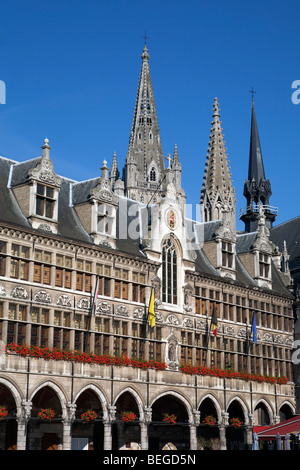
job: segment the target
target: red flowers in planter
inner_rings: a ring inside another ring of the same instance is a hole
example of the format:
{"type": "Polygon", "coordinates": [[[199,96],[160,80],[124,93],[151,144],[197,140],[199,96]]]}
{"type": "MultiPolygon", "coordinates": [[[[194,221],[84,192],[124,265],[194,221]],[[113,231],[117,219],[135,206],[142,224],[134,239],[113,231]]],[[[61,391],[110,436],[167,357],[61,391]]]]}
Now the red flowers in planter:
{"type": "Polygon", "coordinates": [[[121,420],[128,423],[128,422],[132,422],[136,420],[137,416],[134,412],[130,411],[123,411],[121,414],[121,420]]]}
{"type": "Polygon", "coordinates": [[[208,416],[206,416],[203,422],[206,425],[210,426],[214,426],[216,423],[216,418],[214,416],[210,415],[208,416]]]}
{"type": "Polygon", "coordinates": [[[8,411],[6,407],[4,406],[0,406],[0,420],[1,420],[5,419],[8,413],[8,411]]]}
{"type": "Polygon", "coordinates": [[[81,418],[84,422],[85,423],[89,423],[91,421],[95,420],[97,417],[97,413],[94,411],[90,409],[85,412],[81,414],[81,418]]]}
{"type": "Polygon", "coordinates": [[[67,351],[56,348],[52,350],[48,348],[43,348],[36,346],[29,346],[25,345],[21,346],[15,343],[11,343],[6,346],[6,353],[14,353],[25,357],[29,356],[30,357],[42,358],[48,360],[62,360],[88,364],[90,364],[124,366],[131,366],[135,368],[148,369],[163,370],[167,368],[166,363],[159,361],[128,358],[126,355],[118,356],[105,355],[105,354],[100,355],[76,351],[67,351]]]}
{"type": "Polygon", "coordinates": [[[38,415],[40,419],[42,419],[44,421],[52,421],[55,415],[55,411],[53,409],[47,408],[45,409],[41,409],[41,410],[38,415]]]}
{"type": "Polygon", "coordinates": [[[177,416],[174,414],[163,413],[163,422],[168,424],[172,424],[172,425],[176,424],[177,416]]]}
{"type": "Polygon", "coordinates": [[[284,376],[282,377],[276,377],[259,374],[253,374],[242,371],[234,371],[230,369],[220,369],[214,366],[210,368],[203,366],[192,366],[188,364],[184,364],[179,368],[182,372],[187,374],[194,375],[210,376],[222,378],[235,378],[247,381],[255,381],[259,383],[265,382],[270,383],[286,384],[288,382],[288,378],[284,376]]]}
{"type": "Polygon", "coordinates": [[[241,426],[241,422],[239,418],[233,418],[230,420],[230,424],[235,428],[239,428],[241,426]]]}

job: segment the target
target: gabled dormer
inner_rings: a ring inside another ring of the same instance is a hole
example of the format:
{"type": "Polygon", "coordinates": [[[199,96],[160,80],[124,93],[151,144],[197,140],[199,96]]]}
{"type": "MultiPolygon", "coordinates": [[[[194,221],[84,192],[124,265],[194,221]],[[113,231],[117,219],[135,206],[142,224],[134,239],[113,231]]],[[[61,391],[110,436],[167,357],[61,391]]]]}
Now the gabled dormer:
{"type": "Polygon", "coordinates": [[[53,163],[50,157],[50,151],[49,140],[45,139],[42,149],[43,150],[42,157],[19,165],[19,167],[12,170],[16,173],[12,178],[12,183],[11,187],[22,211],[24,215],[29,221],[33,228],[55,233],[57,233],[58,219],[58,199],[61,182],[61,178],[53,171],[53,163]],[[31,162],[36,165],[30,167],[31,162]]]}
{"type": "Polygon", "coordinates": [[[225,208],[222,212],[222,216],[218,226],[212,239],[204,242],[203,249],[210,262],[215,269],[217,269],[221,276],[236,280],[236,233],[232,231],[231,224],[231,215],[225,208]]]}
{"type": "Polygon", "coordinates": [[[253,239],[252,244],[246,252],[239,253],[239,257],[249,274],[257,283],[261,287],[269,289],[272,289],[272,271],[273,257],[276,252],[277,248],[270,240],[270,233],[268,228],[266,225],[266,220],[262,204],[260,204],[259,209],[258,226],[258,230],[252,234],[253,239]]]}
{"type": "Polygon", "coordinates": [[[116,211],[118,203],[118,198],[112,190],[112,184],[109,178],[109,169],[105,160],[101,169],[102,175],[99,179],[79,183],[73,186],[73,203],[76,211],[87,233],[92,236],[95,243],[110,246],[115,246],[116,234],[116,211]]]}

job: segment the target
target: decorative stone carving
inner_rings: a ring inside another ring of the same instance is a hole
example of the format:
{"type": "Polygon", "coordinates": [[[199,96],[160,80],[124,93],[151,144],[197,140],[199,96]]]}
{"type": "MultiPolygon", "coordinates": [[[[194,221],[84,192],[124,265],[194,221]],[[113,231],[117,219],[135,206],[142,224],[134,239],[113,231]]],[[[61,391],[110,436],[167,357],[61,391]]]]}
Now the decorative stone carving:
{"type": "Polygon", "coordinates": [[[140,307],[138,308],[136,308],[133,314],[133,318],[138,319],[142,319],[145,315],[146,317],[145,308],[141,307],[140,307]]]}
{"type": "Polygon", "coordinates": [[[268,342],[273,342],[273,338],[272,335],[271,335],[268,333],[264,333],[263,336],[263,341],[268,342]]]}
{"type": "Polygon", "coordinates": [[[225,326],[224,330],[224,334],[225,334],[229,336],[235,336],[235,328],[231,326],[225,326]]]}
{"type": "Polygon", "coordinates": [[[12,289],[11,293],[11,297],[21,299],[28,299],[28,293],[26,289],[24,287],[20,286],[16,286],[12,289]]]}
{"type": "Polygon", "coordinates": [[[102,313],[109,314],[111,313],[111,309],[110,305],[106,302],[105,301],[101,301],[97,306],[96,312],[98,313],[102,313]]]}
{"type": "Polygon", "coordinates": [[[179,325],[179,321],[176,315],[174,314],[170,314],[169,316],[168,314],[167,321],[166,319],[167,323],[168,323],[172,325],[179,325]]]}
{"type": "Polygon", "coordinates": [[[82,299],[81,297],[77,304],[77,308],[87,310],[90,308],[90,302],[88,298],[86,298],[82,297],[82,299]]]}
{"type": "Polygon", "coordinates": [[[282,344],[284,343],[283,339],[281,335],[278,334],[274,336],[274,343],[277,344],[282,344]]]}
{"type": "Polygon", "coordinates": [[[30,179],[34,179],[43,183],[50,184],[53,186],[60,187],[61,183],[61,178],[54,172],[53,168],[53,164],[49,156],[49,151],[51,147],[47,144],[49,143],[48,139],[45,139],[45,145],[42,147],[43,151],[43,156],[40,163],[36,167],[29,170],[28,174],[30,179]]]}
{"type": "Polygon", "coordinates": [[[186,317],[186,318],[183,319],[182,326],[186,328],[193,328],[193,322],[191,318],[186,317]]]}
{"type": "Polygon", "coordinates": [[[173,331],[170,336],[167,338],[166,351],[166,362],[169,368],[172,369],[177,370],[179,366],[178,355],[178,340],[174,334],[173,331]]]}
{"type": "Polygon", "coordinates": [[[144,407],[144,412],[145,422],[147,423],[151,423],[152,421],[152,408],[148,407],[144,407]]]}
{"type": "Polygon", "coordinates": [[[72,302],[69,296],[65,294],[61,294],[58,298],[57,301],[57,305],[58,305],[66,307],[72,307],[72,302]]]}
{"type": "Polygon", "coordinates": [[[38,290],[34,295],[33,299],[35,302],[44,303],[51,303],[51,298],[49,294],[49,293],[44,290],[38,290]]]}
{"type": "Polygon", "coordinates": [[[43,223],[39,225],[38,228],[40,230],[50,233],[52,233],[52,229],[48,224],[44,223],[43,223]]]}
{"type": "Polygon", "coordinates": [[[6,296],[6,291],[5,287],[1,284],[0,285],[0,295],[1,297],[6,296]]]}
{"type": "Polygon", "coordinates": [[[108,412],[109,420],[111,421],[115,421],[116,419],[116,406],[112,405],[109,405],[108,408],[108,412]]]}
{"type": "Polygon", "coordinates": [[[122,316],[127,317],[129,316],[129,312],[127,306],[123,305],[119,305],[117,308],[115,313],[118,315],[122,316]]]}

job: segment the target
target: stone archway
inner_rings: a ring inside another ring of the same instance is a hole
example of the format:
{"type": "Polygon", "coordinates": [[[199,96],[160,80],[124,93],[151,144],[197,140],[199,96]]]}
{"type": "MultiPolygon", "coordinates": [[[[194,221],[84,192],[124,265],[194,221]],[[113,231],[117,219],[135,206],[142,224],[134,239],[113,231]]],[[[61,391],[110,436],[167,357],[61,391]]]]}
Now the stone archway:
{"type": "Polygon", "coordinates": [[[190,449],[190,428],[189,423],[191,423],[193,419],[191,410],[185,399],[178,394],[173,392],[169,392],[157,398],[152,404],[152,421],[148,428],[149,442],[149,450],[156,451],[161,450],[167,446],[170,449],[186,450],[190,449]],[[171,417],[171,421],[165,421],[165,416],[171,417]]]}
{"type": "Polygon", "coordinates": [[[143,418],[143,409],[141,400],[138,394],[132,389],[128,388],[120,393],[115,402],[115,408],[116,412],[115,416],[115,420],[112,427],[112,450],[117,450],[126,448],[130,449],[137,446],[141,441],[141,433],[139,421],[143,418]],[[127,416],[123,415],[128,412],[127,416]]]}
{"type": "Polygon", "coordinates": [[[199,407],[200,417],[200,423],[197,429],[197,441],[198,449],[205,450],[220,450],[220,440],[219,429],[218,425],[221,419],[220,408],[215,398],[211,396],[206,396],[202,401],[199,407]]]}
{"type": "Polygon", "coordinates": [[[27,431],[28,444],[27,448],[30,450],[57,450],[62,448],[63,428],[62,419],[65,412],[65,403],[64,396],[59,388],[55,384],[48,382],[38,387],[32,396],[32,406],[31,417],[28,423],[28,433],[27,431]],[[40,414],[42,410],[50,410],[54,412],[53,418],[49,419],[42,419],[40,414]]]}
{"type": "Polygon", "coordinates": [[[0,385],[0,406],[6,408],[7,414],[3,420],[0,420],[0,450],[17,450],[17,423],[16,419],[17,413],[17,407],[16,400],[12,392],[10,384],[5,383],[1,382],[0,385]]]}
{"type": "Polygon", "coordinates": [[[228,417],[228,423],[229,425],[226,429],[226,434],[227,450],[246,450],[247,448],[246,426],[248,423],[248,416],[246,408],[243,402],[238,398],[232,400],[227,409],[228,417]],[[234,422],[241,423],[236,425],[235,426],[234,422]]]}
{"type": "Polygon", "coordinates": [[[99,391],[93,386],[87,386],[79,393],[75,400],[76,409],[75,414],[75,419],[72,425],[72,450],[82,450],[84,449],[100,451],[104,450],[104,436],[103,419],[107,414],[103,409],[103,401],[99,395],[99,391]],[[85,414],[92,414],[92,419],[88,420],[84,419],[85,414]]]}

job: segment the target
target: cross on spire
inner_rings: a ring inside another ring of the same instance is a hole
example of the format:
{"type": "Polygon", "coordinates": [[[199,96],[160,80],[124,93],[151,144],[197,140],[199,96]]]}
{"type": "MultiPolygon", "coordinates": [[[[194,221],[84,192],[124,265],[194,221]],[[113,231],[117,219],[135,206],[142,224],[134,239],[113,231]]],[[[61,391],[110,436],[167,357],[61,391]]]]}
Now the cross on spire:
{"type": "Polygon", "coordinates": [[[145,44],[146,46],[147,40],[148,38],[149,40],[149,35],[148,37],[145,30],[144,36],[141,36],[144,38],[145,44]]]}
{"type": "Polygon", "coordinates": [[[256,93],[253,88],[253,86],[250,91],[249,89],[249,93],[251,93],[252,97],[252,102],[254,102],[254,94],[256,93]]]}

